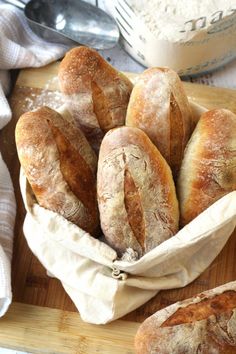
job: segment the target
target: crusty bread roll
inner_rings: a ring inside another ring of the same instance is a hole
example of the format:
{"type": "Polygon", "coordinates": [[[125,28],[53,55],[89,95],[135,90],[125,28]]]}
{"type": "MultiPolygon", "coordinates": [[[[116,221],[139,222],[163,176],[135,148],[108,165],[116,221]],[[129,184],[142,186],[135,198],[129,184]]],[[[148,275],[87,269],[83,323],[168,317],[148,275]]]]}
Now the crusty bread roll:
{"type": "Polygon", "coordinates": [[[98,52],[90,48],[81,46],[70,50],[60,64],[58,77],[61,89],[65,96],[65,99],[69,109],[77,123],[81,128],[94,149],[98,151],[102,139],[105,133],[110,129],[115,127],[124,125],[128,102],[133,85],[128,78],[114,68],[103,59],[98,52]]]}
{"type": "Polygon", "coordinates": [[[216,201],[228,193],[236,189],[236,115],[225,109],[216,109],[207,112],[202,115],[186,148],[178,180],[178,195],[180,204],[181,224],[182,226],[188,223],[203,211],[216,201]]]}
{"type": "Polygon", "coordinates": [[[137,128],[124,126],[119,128],[114,129],[106,134],[102,142],[100,150],[98,163],[97,186],[98,202],[100,214],[101,226],[108,243],[116,250],[120,256],[125,252],[127,248],[131,248],[141,256],[175,234],[178,229],[179,214],[175,188],[170,168],[158,150],[143,131],[137,128]]]}
{"type": "Polygon", "coordinates": [[[67,219],[93,235],[96,235],[99,223],[99,218],[96,197],[96,180],[97,158],[95,154],[81,131],[63,119],[61,115],[48,107],[43,107],[35,111],[26,113],[21,116],[16,127],[16,143],[19,159],[22,167],[31,186],[39,205],[60,214],[67,219]]]}
{"type": "Polygon", "coordinates": [[[234,281],[214,289],[209,290],[194,297],[177,303],[157,312],[144,321],[140,327],[135,337],[135,348],[137,354],[209,354],[229,354],[236,353],[236,282],[234,281]]]}
{"type": "Polygon", "coordinates": [[[139,77],[133,89],[128,106],[126,121],[126,126],[134,126],[143,130],[157,147],[170,166],[175,177],[177,176],[181,163],[183,157],[184,149],[189,139],[193,129],[193,122],[191,110],[181,81],[176,73],[172,70],[168,68],[160,68],[156,67],[145,70],[139,77]]]}

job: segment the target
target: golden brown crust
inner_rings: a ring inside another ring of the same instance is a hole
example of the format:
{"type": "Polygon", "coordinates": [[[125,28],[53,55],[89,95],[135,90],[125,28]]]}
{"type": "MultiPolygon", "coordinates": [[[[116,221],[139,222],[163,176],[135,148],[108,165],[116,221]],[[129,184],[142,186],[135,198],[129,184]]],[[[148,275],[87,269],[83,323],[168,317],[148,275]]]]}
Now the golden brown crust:
{"type": "Polygon", "coordinates": [[[184,308],[180,308],[171,316],[164,322],[162,323],[161,327],[173,326],[185,323],[190,323],[202,320],[214,315],[216,316],[224,312],[231,312],[236,306],[236,292],[232,290],[228,290],[223,293],[215,295],[213,298],[204,298],[199,302],[194,304],[190,304],[184,308]]]}
{"type": "Polygon", "coordinates": [[[125,167],[124,174],[124,199],[125,209],[127,213],[127,218],[129,221],[130,226],[134,236],[137,240],[142,249],[143,252],[145,252],[145,228],[144,215],[140,196],[139,189],[136,185],[134,180],[128,168],[129,167],[125,167]]]}
{"type": "Polygon", "coordinates": [[[101,145],[98,166],[98,200],[102,230],[109,243],[117,250],[120,255],[125,252],[127,248],[131,247],[141,256],[176,233],[178,229],[178,204],[175,192],[175,188],[170,168],[155,146],[151,142],[144,132],[137,128],[124,126],[113,130],[107,133],[101,145]]]}
{"type": "Polygon", "coordinates": [[[128,106],[126,121],[126,125],[131,126],[135,126],[143,130],[157,147],[170,166],[175,177],[177,176],[183,156],[184,149],[191,134],[193,129],[193,121],[191,111],[187,97],[184,91],[183,86],[177,74],[169,68],[151,68],[146,70],[139,76],[138,80],[133,89],[128,106]]]}
{"type": "Polygon", "coordinates": [[[180,202],[181,218],[181,225],[185,225],[216,201],[228,193],[236,189],[236,116],[230,111],[223,109],[216,109],[207,112],[202,115],[186,148],[178,180],[178,194],[180,202]]]}
{"type": "Polygon", "coordinates": [[[16,127],[16,142],[19,159],[22,167],[30,184],[39,204],[47,209],[57,212],[70,221],[76,224],[85,230],[93,234],[97,231],[99,222],[96,198],[96,171],[97,161],[95,153],[92,150],[82,132],[77,128],[71,125],[61,117],[58,113],[47,107],[43,107],[35,111],[26,113],[21,116],[16,127]]]}
{"type": "Polygon", "coordinates": [[[98,150],[101,140],[106,132],[110,129],[119,126],[124,125],[128,102],[133,85],[126,76],[120,73],[110,65],[93,49],[81,46],[70,50],[62,61],[59,68],[59,80],[61,89],[65,96],[68,108],[73,115],[75,120],[84,132],[89,141],[96,150],[98,150]]]}
{"type": "Polygon", "coordinates": [[[218,353],[216,354],[236,353],[236,282],[231,282],[215,289],[210,290],[194,297],[172,305],[156,313],[144,321],[137,333],[135,339],[136,354],[155,354],[159,353],[166,354],[201,354],[218,353]]]}

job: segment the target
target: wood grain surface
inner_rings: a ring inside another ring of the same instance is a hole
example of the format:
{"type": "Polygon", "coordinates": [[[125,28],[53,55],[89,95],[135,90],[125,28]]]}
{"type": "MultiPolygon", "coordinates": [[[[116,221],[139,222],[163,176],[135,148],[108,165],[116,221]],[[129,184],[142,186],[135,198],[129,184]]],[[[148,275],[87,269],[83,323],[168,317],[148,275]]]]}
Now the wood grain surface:
{"type": "MultiPolygon", "coordinates": [[[[0,345],[16,347],[15,342],[11,334],[11,330],[16,331],[19,342],[24,336],[23,330],[28,331],[31,325],[34,327],[30,330],[29,339],[34,332],[34,338],[28,347],[20,346],[17,348],[22,348],[37,352],[36,338],[41,332],[35,328],[39,323],[37,316],[45,316],[45,326],[51,326],[49,314],[53,314],[53,321],[57,322],[56,317],[67,311],[75,312],[76,308],[63,289],[59,281],[48,277],[45,270],[31,252],[26,243],[22,229],[25,212],[19,189],[19,164],[16,152],[14,136],[15,125],[20,115],[24,112],[45,104],[55,109],[63,104],[63,98],[59,91],[57,78],[58,62],[42,68],[22,70],[10,99],[11,106],[13,113],[13,119],[0,133],[0,149],[9,168],[14,185],[17,203],[17,214],[15,228],[14,248],[12,274],[13,296],[14,301],[22,304],[14,304],[5,318],[0,321],[0,345]],[[23,304],[35,305],[51,309],[28,306],[23,304]],[[18,318],[23,315],[26,310],[26,319],[18,318]],[[61,312],[52,312],[54,308],[61,312]],[[34,322],[35,317],[38,322],[34,322]]],[[[185,288],[162,291],[140,308],[125,316],[119,323],[120,331],[125,334],[127,330],[125,321],[140,322],[156,311],[172,303],[192,296],[197,293],[236,279],[236,233],[234,232],[224,248],[207,270],[196,280],[185,288]]],[[[188,95],[192,100],[210,109],[220,107],[228,108],[236,113],[236,91],[227,89],[214,88],[188,83],[184,83],[185,88],[188,95]]],[[[77,314],[66,312],[66,316],[76,322],[79,328],[78,335],[83,336],[80,331],[84,326],[77,314]]],[[[132,329],[128,340],[131,349],[134,334],[137,325],[126,325],[132,329]]],[[[106,344],[102,343],[103,348],[95,353],[108,353],[105,349],[106,344]]],[[[92,353],[96,351],[82,351],[78,349],[75,353],[92,353]]],[[[128,350],[123,353],[133,353],[132,349],[128,350]]],[[[129,74],[131,78],[135,79],[135,75],[129,74]]],[[[99,326],[92,326],[100,331],[99,326]]],[[[96,345],[91,341],[88,345],[96,345]]],[[[117,353],[113,349],[109,352],[117,353]]],[[[50,339],[50,333],[46,338],[50,339]]],[[[76,335],[73,331],[72,337],[76,335]]],[[[114,343],[117,341],[114,336],[114,343]]],[[[45,328],[40,325],[42,330],[45,328]]],[[[63,353],[68,351],[60,351],[63,353]]]]}
{"type": "Polygon", "coordinates": [[[133,338],[138,328],[139,324],[132,322],[118,320],[106,325],[98,326],[85,323],[80,319],[77,313],[43,307],[14,303],[5,317],[0,322],[0,346],[21,350],[29,350],[32,352],[41,354],[44,353],[95,354],[133,354],[133,338]]]}

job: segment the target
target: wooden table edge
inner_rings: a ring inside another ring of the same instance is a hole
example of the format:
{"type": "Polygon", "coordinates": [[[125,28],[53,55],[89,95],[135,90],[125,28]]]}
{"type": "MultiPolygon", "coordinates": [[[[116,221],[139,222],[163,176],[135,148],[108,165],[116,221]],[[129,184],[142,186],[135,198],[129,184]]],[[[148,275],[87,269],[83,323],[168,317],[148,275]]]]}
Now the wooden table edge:
{"type": "Polygon", "coordinates": [[[103,325],[96,325],[87,323],[82,320],[78,312],[72,312],[21,303],[17,302],[13,302],[8,311],[0,320],[0,347],[21,350],[32,353],[77,353],[90,354],[101,353],[106,354],[110,353],[115,354],[130,354],[134,352],[133,343],[135,334],[140,324],[135,322],[119,320],[103,325]]]}

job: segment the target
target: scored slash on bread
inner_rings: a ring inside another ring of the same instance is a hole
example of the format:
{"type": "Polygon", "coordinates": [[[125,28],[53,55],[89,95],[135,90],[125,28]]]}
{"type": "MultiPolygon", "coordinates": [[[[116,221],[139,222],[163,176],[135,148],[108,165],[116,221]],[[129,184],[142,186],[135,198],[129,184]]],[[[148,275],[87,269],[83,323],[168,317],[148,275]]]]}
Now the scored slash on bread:
{"type": "Polygon", "coordinates": [[[179,212],[174,183],[170,168],[155,146],[144,132],[137,128],[124,126],[109,131],[105,136],[101,144],[98,163],[97,184],[98,203],[100,213],[101,227],[108,242],[121,255],[125,252],[127,248],[131,248],[138,253],[139,257],[143,255],[161,243],[175,234],[178,230],[179,212]]]}
{"type": "Polygon", "coordinates": [[[186,148],[178,180],[178,196],[180,204],[180,222],[183,227],[212,204],[225,195],[230,192],[236,190],[236,115],[225,109],[216,109],[207,112],[202,115],[196,127],[186,148]]]}
{"type": "Polygon", "coordinates": [[[58,76],[61,90],[63,92],[68,109],[74,118],[76,123],[82,130],[93,148],[98,151],[102,139],[105,133],[110,129],[115,127],[124,125],[127,107],[129,99],[133,86],[130,80],[126,76],[115,69],[101,57],[101,55],[91,48],[81,46],[81,47],[71,49],[66,55],[60,64],[58,76]]]}
{"type": "Polygon", "coordinates": [[[234,281],[197,295],[192,298],[178,302],[163,309],[157,312],[145,320],[141,325],[135,337],[135,346],[137,354],[156,354],[160,353],[165,354],[231,354],[236,353],[236,282],[234,281]]]}
{"type": "Polygon", "coordinates": [[[139,77],[132,91],[127,111],[126,121],[126,125],[137,127],[143,130],[157,147],[170,166],[174,177],[176,179],[181,164],[185,148],[194,127],[191,109],[181,81],[177,74],[172,70],[168,68],[156,68],[146,69],[139,77]]]}
{"type": "Polygon", "coordinates": [[[46,107],[24,114],[20,119],[16,128],[16,141],[20,161],[37,199],[41,206],[59,213],[85,230],[95,235],[99,227],[98,199],[102,229],[110,245],[115,248],[120,256],[130,247],[137,252],[140,257],[173,235],[178,231],[179,214],[174,182],[180,172],[178,180],[178,194],[181,212],[181,225],[185,225],[211,204],[230,191],[236,189],[235,124],[235,116],[230,111],[222,110],[206,113],[203,117],[218,117],[215,123],[206,124],[206,118],[201,118],[188,145],[186,146],[195,124],[187,97],[180,79],[174,71],[166,67],[146,69],[139,77],[134,87],[129,79],[106,62],[95,50],[83,46],[70,50],[61,62],[58,75],[61,88],[66,98],[68,112],[63,116],[46,107]],[[90,144],[99,152],[98,191],[96,191],[96,172],[97,158],[90,144]],[[81,130],[88,137],[87,141],[81,130]]]}
{"type": "Polygon", "coordinates": [[[23,114],[19,119],[15,131],[18,156],[22,167],[38,202],[43,207],[58,213],[81,228],[95,236],[99,228],[99,219],[96,195],[96,180],[97,158],[82,132],[78,128],[71,124],[55,111],[47,107],[43,107],[34,111],[23,114]]]}
{"type": "MultiPolygon", "coordinates": [[[[142,74],[131,95],[126,122],[127,126],[123,126],[132,85],[128,79],[105,62],[98,53],[88,48],[82,47],[70,50],[61,64],[59,74],[61,87],[67,98],[67,108],[73,113],[61,115],[46,106],[21,116],[16,127],[16,142],[19,159],[39,205],[59,214],[94,236],[100,231],[99,216],[100,211],[101,226],[106,240],[121,258],[129,253],[140,258],[157,246],[177,233],[179,224],[179,209],[172,172],[176,179],[182,162],[178,184],[182,226],[187,223],[222,196],[236,188],[236,146],[235,138],[236,126],[235,115],[227,110],[217,110],[205,113],[198,123],[196,130],[186,148],[183,162],[184,149],[194,126],[188,101],[178,75],[167,68],[151,68],[142,74]],[[97,157],[79,127],[80,126],[98,152],[101,143],[97,172],[97,157]]],[[[236,353],[236,286],[234,282],[173,305],[153,315],[142,324],[135,338],[136,353],[141,354],[192,354],[236,353]]],[[[167,251],[173,259],[171,247],[167,251]]],[[[130,257],[129,261],[133,261],[135,257],[130,257]]]]}

